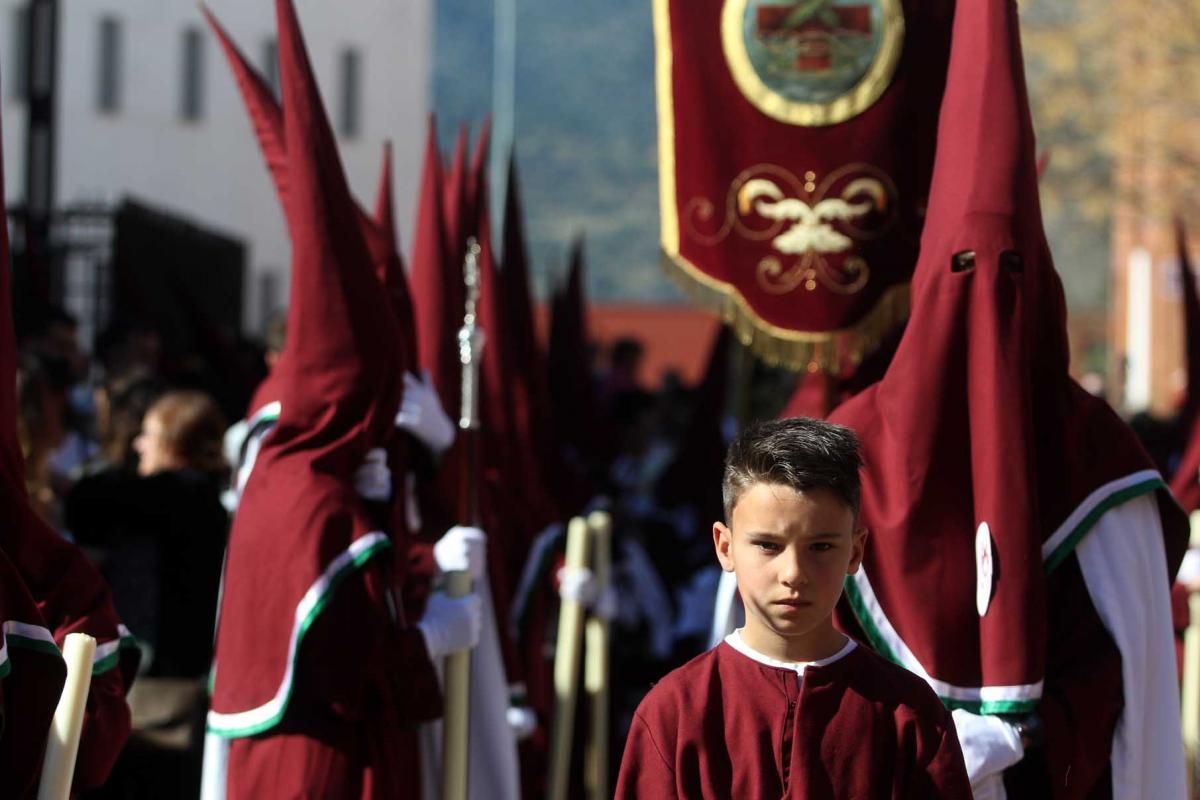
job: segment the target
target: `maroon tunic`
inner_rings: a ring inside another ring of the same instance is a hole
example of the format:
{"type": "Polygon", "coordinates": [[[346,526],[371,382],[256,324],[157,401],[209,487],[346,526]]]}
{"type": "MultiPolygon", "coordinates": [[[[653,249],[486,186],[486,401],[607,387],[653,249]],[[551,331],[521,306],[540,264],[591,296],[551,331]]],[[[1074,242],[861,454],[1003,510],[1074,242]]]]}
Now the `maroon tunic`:
{"type": "Polygon", "coordinates": [[[652,689],[636,711],[618,778],[616,798],[788,797],[815,800],[826,798],[964,798],[973,797],[951,716],[928,686],[917,677],[860,646],[831,663],[807,666],[801,678],[794,670],[765,665],[723,643],[671,673],[652,689]]]}

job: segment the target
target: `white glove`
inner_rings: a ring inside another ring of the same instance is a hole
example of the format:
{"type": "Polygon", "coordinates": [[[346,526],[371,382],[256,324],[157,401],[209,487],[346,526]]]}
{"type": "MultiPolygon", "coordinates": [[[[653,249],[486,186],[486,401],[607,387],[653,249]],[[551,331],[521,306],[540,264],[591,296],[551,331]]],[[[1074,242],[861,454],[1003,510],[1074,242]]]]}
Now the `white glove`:
{"type": "Polygon", "coordinates": [[[437,565],[442,573],[461,571],[469,572],[473,580],[479,580],[483,576],[486,566],[486,534],[480,528],[461,526],[454,526],[433,546],[433,555],[437,565]]]}
{"type": "Polygon", "coordinates": [[[387,455],[385,450],[381,448],[373,448],[367,453],[363,463],[355,473],[354,482],[358,494],[366,500],[377,502],[385,502],[390,499],[392,489],[391,474],[387,464],[387,455]]]}
{"type": "Polygon", "coordinates": [[[509,706],[506,712],[506,719],[517,740],[525,740],[533,734],[537,727],[537,716],[533,709],[527,706],[509,706]]]}
{"type": "Polygon", "coordinates": [[[395,425],[411,433],[424,443],[438,456],[451,446],[455,438],[455,426],[444,410],[435,390],[430,384],[427,372],[422,380],[409,373],[403,375],[404,391],[400,409],[395,419],[395,425]]]}
{"type": "Polygon", "coordinates": [[[435,592],[429,598],[424,615],[417,626],[423,636],[431,660],[436,660],[454,652],[472,649],[478,644],[482,626],[482,607],[480,597],[474,593],[459,597],[452,598],[441,592],[435,592]]]}
{"type": "Polygon", "coordinates": [[[1004,798],[1002,775],[1004,770],[1020,761],[1025,753],[1017,727],[997,716],[973,714],[963,709],[956,709],[952,713],[971,784],[977,798],[1004,798]]]}
{"type": "Polygon", "coordinates": [[[598,618],[610,621],[615,618],[618,608],[618,598],[615,590],[611,585],[601,591],[593,571],[587,568],[572,568],[564,566],[557,573],[559,584],[559,595],[562,600],[578,602],[598,618]]]}
{"type": "Polygon", "coordinates": [[[589,608],[596,600],[599,593],[599,588],[593,571],[585,567],[572,567],[564,566],[557,571],[560,599],[564,601],[573,601],[589,608]]]}

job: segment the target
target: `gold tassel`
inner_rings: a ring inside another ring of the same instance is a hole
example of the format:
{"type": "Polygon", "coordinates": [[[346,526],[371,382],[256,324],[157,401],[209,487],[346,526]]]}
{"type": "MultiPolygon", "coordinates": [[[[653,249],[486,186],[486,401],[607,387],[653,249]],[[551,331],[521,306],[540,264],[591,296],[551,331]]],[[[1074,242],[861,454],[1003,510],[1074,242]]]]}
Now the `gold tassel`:
{"type": "Polygon", "coordinates": [[[724,322],[732,327],[737,338],[766,364],[796,371],[816,372],[820,370],[837,375],[846,361],[856,365],[877,349],[885,336],[910,315],[910,285],[906,283],[889,287],[873,308],[856,323],[849,327],[823,332],[795,331],[774,326],[760,317],[735,287],[712,278],[681,258],[674,258],[664,253],[662,259],[664,269],[680,287],[696,301],[717,311],[724,322]]]}

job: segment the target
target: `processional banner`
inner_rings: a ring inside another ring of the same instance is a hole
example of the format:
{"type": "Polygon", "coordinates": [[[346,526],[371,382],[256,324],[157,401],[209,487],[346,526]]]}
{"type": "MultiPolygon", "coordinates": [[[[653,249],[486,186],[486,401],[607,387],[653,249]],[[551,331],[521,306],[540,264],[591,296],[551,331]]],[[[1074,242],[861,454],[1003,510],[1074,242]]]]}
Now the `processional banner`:
{"type": "Polygon", "coordinates": [[[914,267],[930,178],[949,44],[952,3],[885,0],[654,0],[658,95],[661,240],[666,261],[688,289],[715,307],[764,360],[802,370],[840,372],[852,367],[908,314],[908,282],[914,267]]]}

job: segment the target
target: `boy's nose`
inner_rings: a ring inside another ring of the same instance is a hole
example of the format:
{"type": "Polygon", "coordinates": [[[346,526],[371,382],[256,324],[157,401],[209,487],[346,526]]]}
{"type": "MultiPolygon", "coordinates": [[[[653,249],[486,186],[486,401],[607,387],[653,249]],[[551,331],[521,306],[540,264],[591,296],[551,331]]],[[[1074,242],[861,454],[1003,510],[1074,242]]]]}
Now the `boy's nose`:
{"type": "Polygon", "coordinates": [[[784,562],[781,574],[781,582],[789,586],[797,586],[807,584],[808,580],[802,561],[798,552],[789,552],[784,554],[784,562]]]}

